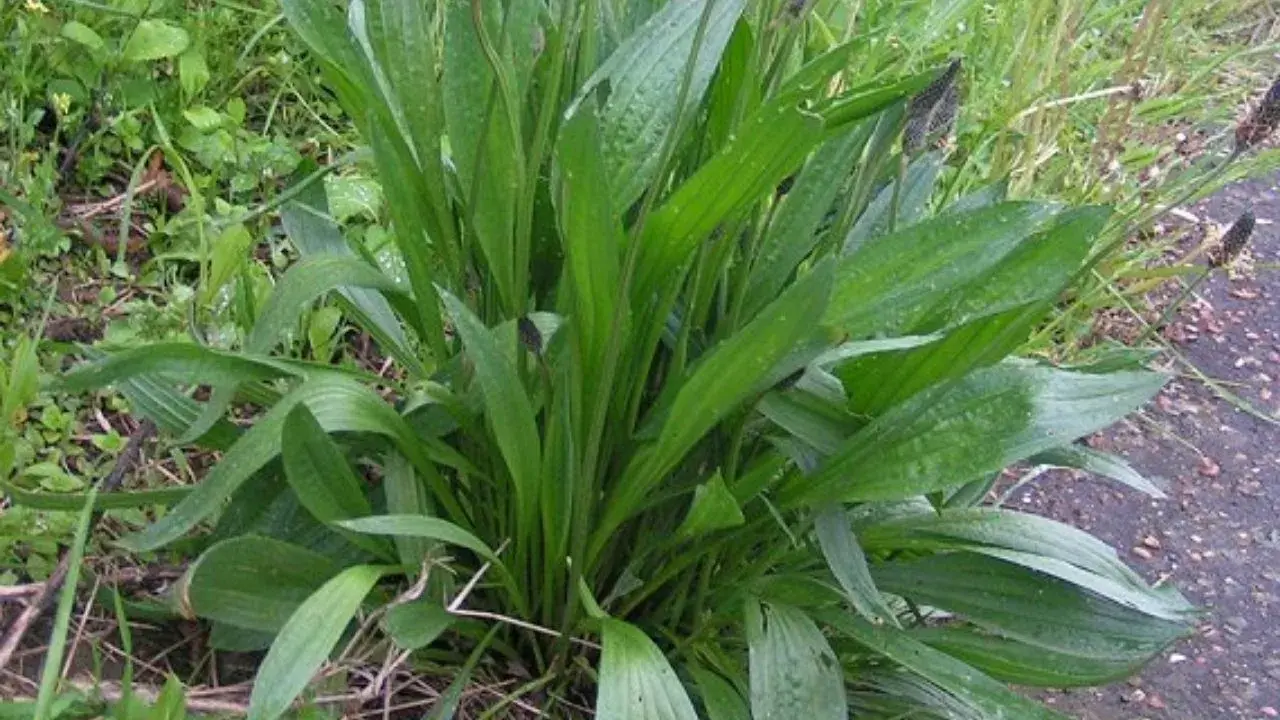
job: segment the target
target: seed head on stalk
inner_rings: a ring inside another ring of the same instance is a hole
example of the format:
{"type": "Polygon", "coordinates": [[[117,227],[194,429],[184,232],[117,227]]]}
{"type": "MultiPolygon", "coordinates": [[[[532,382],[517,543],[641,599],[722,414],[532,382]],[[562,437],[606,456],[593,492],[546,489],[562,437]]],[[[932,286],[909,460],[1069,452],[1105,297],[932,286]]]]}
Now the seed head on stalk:
{"type": "Polygon", "coordinates": [[[1272,134],[1280,123],[1280,77],[1270,87],[1259,104],[1249,116],[1238,124],[1235,133],[1235,152],[1238,154],[1251,148],[1264,140],[1272,134]]]}
{"type": "Polygon", "coordinates": [[[1224,234],[1219,244],[1209,255],[1208,262],[1210,267],[1217,268],[1228,265],[1234,261],[1244,249],[1256,226],[1256,219],[1252,211],[1246,209],[1236,220],[1224,234]]]}
{"type": "Polygon", "coordinates": [[[948,132],[955,119],[958,108],[958,92],[957,81],[962,62],[956,58],[942,74],[923,90],[912,98],[908,105],[903,137],[903,148],[906,155],[913,155],[923,149],[929,136],[937,132],[948,132]]]}

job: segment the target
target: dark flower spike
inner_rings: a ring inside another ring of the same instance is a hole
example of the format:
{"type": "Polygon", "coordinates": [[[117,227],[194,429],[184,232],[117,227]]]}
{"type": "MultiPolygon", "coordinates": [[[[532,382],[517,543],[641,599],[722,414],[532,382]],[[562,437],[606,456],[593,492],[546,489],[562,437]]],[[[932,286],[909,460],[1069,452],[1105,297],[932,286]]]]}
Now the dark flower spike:
{"type": "Polygon", "coordinates": [[[1280,77],[1270,87],[1260,103],[1248,117],[1237,126],[1235,134],[1235,152],[1240,153],[1260,143],[1272,134],[1280,123],[1280,77]]]}
{"type": "Polygon", "coordinates": [[[1216,268],[1231,264],[1237,258],[1246,246],[1256,226],[1256,219],[1252,211],[1246,210],[1237,219],[1226,232],[1218,246],[1209,256],[1209,266],[1216,268]]]}
{"type": "Polygon", "coordinates": [[[541,332],[533,321],[527,316],[523,316],[518,319],[517,324],[518,335],[521,343],[530,351],[537,355],[541,355],[543,347],[543,338],[541,332]]]}
{"type": "Polygon", "coordinates": [[[909,155],[913,155],[923,149],[929,135],[935,132],[948,130],[955,117],[958,107],[958,97],[957,80],[962,62],[958,59],[952,62],[944,72],[927,87],[911,99],[907,109],[907,118],[904,130],[903,141],[904,152],[909,155]]]}

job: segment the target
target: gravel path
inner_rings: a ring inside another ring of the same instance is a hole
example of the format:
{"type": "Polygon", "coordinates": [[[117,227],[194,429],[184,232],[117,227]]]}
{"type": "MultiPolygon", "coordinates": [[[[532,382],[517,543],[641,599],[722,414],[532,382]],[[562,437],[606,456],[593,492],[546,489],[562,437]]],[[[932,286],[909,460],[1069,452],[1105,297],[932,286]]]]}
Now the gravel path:
{"type": "MultiPolygon", "coordinates": [[[[1048,475],[1016,493],[1010,502],[1088,529],[1115,546],[1148,579],[1170,581],[1209,612],[1194,637],[1164,652],[1139,678],[1111,687],[1048,694],[1044,699],[1070,716],[1088,720],[1215,720],[1219,718],[1280,718],[1280,425],[1262,420],[1221,399],[1201,383],[1189,377],[1173,382],[1143,413],[1091,441],[1096,447],[1123,455],[1148,477],[1165,481],[1169,497],[1161,502],[1091,479],[1065,474],[1048,475]]],[[[1201,218],[1226,225],[1251,205],[1260,221],[1242,271],[1229,278],[1221,272],[1204,284],[1167,333],[1191,362],[1264,413],[1280,412],[1280,290],[1274,284],[1280,253],[1280,178],[1235,184],[1192,211],[1201,218]]]]}

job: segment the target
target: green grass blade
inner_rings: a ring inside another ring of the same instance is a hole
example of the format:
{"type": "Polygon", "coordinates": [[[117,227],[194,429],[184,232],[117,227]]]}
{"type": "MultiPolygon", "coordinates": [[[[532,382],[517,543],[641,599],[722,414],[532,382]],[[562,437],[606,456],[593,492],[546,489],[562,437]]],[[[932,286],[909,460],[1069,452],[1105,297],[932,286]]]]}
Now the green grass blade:
{"type": "Polygon", "coordinates": [[[67,559],[68,567],[59,596],[59,601],[55,612],[54,623],[42,669],[34,714],[35,720],[50,720],[52,704],[60,677],[68,636],[71,613],[74,607],[79,577],[90,528],[92,524],[94,503],[96,492],[96,487],[90,493],[81,511],[67,559]]]}

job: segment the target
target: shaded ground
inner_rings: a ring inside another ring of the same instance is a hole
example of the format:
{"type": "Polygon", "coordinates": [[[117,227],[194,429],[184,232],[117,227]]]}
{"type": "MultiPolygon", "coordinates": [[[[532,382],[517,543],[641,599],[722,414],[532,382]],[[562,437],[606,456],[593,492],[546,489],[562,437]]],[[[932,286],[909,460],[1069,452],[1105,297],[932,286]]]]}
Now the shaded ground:
{"type": "MultiPolygon", "coordinates": [[[[1270,718],[1280,716],[1280,425],[1267,422],[1222,399],[1194,378],[1182,375],[1141,414],[1092,441],[1097,447],[1121,454],[1147,476],[1165,481],[1169,498],[1160,502],[1100,482],[1062,475],[1043,478],[1014,494],[1009,503],[1073,523],[1112,543],[1130,563],[1152,581],[1170,581],[1209,613],[1193,638],[1166,651],[1138,678],[1116,686],[1048,695],[1046,700],[1068,715],[1086,720],[1211,720],[1219,718],[1270,718]]],[[[1200,218],[1224,225],[1251,204],[1260,221],[1243,271],[1230,277],[1220,273],[1204,284],[1167,333],[1192,364],[1262,412],[1276,414],[1280,407],[1280,314],[1275,269],[1280,257],[1280,178],[1236,184],[1193,211],[1200,218]]]]}

